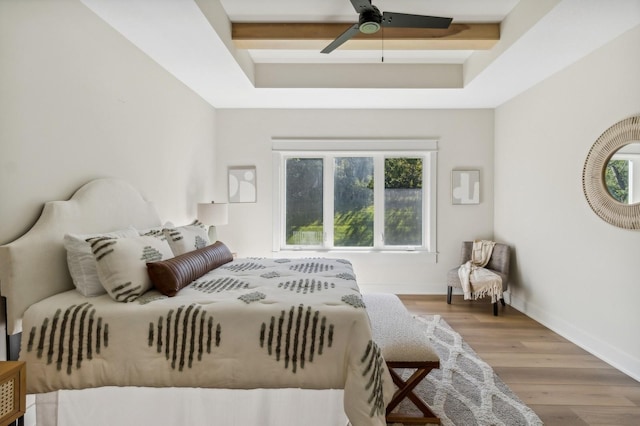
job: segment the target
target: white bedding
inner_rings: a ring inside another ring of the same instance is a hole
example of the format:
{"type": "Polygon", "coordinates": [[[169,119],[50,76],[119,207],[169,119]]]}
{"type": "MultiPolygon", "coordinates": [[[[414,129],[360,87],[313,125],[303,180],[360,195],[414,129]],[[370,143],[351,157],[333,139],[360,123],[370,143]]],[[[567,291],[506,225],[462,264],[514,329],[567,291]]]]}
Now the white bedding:
{"type": "Polygon", "coordinates": [[[115,303],[108,295],[86,298],[74,290],[55,295],[31,306],[24,315],[21,359],[27,361],[27,389],[29,393],[42,393],[65,389],[80,389],[110,386],[179,387],[241,389],[275,388],[344,389],[344,409],[353,426],[385,425],[385,408],[395,390],[384,362],[372,340],[368,318],[350,265],[347,261],[331,259],[238,259],[203,276],[170,299],[152,290],[133,303],[115,303]]]}
{"type": "Polygon", "coordinates": [[[299,426],[346,426],[348,422],[343,410],[343,390],[263,389],[245,390],[171,388],[106,387],[76,391],[61,391],[37,395],[37,426],[111,426],[115,424],[122,426],[142,426],[146,425],[163,426],[187,425],[236,426],[299,426]]]}

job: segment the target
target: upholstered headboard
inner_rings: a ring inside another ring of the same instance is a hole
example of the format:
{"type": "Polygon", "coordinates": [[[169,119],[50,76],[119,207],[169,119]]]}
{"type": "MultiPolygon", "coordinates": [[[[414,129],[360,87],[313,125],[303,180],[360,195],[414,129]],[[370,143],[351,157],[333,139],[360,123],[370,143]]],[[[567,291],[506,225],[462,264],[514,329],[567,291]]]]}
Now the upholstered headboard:
{"type": "Polygon", "coordinates": [[[145,200],[137,190],[122,180],[106,178],[92,181],[83,186],[67,201],[52,201],[46,203],[40,217],[31,229],[21,237],[10,243],[0,247],[0,294],[6,298],[7,334],[12,335],[22,331],[22,315],[30,305],[52,295],[74,288],[68,270],[63,238],[66,233],[75,233],[79,234],[108,232],[133,226],[142,229],[160,225],[161,223],[153,204],[145,200]]]}

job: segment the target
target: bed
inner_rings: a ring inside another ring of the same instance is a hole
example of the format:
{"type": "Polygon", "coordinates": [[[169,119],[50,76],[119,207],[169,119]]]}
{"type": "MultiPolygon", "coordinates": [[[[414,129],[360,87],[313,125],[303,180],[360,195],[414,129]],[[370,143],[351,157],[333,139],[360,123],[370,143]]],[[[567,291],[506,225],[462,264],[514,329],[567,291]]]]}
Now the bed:
{"type": "MultiPolygon", "coordinates": [[[[214,419],[225,424],[303,424],[343,424],[346,416],[352,425],[385,425],[385,408],[394,390],[388,370],[372,337],[368,318],[350,262],[340,259],[323,258],[293,259],[234,259],[223,243],[205,244],[177,253],[153,205],[126,182],[116,179],[97,179],[83,186],[67,201],[47,202],[37,223],[21,238],[0,248],[0,290],[6,301],[7,331],[13,346],[20,341],[20,359],[27,361],[27,391],[38,396],[38,426],[46,418],[53,424],[76,425],[105,416],[105,423],[140,424],[139,417],[157,424],[173,424],[186,418],[196,425],[214,419]],[[69,234],[103,234],[91,242],[101,278],[107,282],[105,295],[86,296],[75,290],[63,238],[69,234]],[[129,264],[131,246],[144,249],[143,260],[156,285],[152,288],[109,286],[109,276],[135,283],[141,270],[129,264]],[[104,235],[119,230],[136,236],[104,235]],[[97,247],[107,247],[108,255],[103,260],[97,247]],[[163,272],[173,271],[167,285],[163,272]]],[[[185,242],[180,236],[174,244],[185,242]]]]}

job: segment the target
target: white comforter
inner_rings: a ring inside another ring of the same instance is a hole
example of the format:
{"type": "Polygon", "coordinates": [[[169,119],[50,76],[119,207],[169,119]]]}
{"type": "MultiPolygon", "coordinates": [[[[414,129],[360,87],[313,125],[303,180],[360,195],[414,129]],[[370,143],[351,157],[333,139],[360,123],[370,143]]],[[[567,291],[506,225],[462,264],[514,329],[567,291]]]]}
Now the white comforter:
{"type": "Polygon", "coordinates": [[[345,412],[353,425],[384,425],[385,408],[393,393],[394,387],[378,348],[372,340],[369,321],[349,261],[324,259],[238,259],[206,274],[170,299],[152,290],[133,303],[116,303],[106,295],[87,299],[74,290],[48,298],[30,307],[24,317],[21,359],[27,362],[27,392],[33,393],[107,386],[188,387],[251,389],[260,388],[344,389],[345,412]]]}

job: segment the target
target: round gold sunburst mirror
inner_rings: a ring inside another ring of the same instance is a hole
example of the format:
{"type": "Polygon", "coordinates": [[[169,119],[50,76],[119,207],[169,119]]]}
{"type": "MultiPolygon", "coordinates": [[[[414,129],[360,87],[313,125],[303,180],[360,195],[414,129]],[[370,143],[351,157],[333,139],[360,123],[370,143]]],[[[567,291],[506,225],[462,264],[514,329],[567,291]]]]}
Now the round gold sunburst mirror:
{"type": "Polygon", "coordinates": [[[598,138],[589,151],[584,167],[582,180],[584,193],[591,208],[600,218],[613,225],[622,228],[640,230],[640,116],[634,116],[618,122],[609,128],[598,138]]]}

